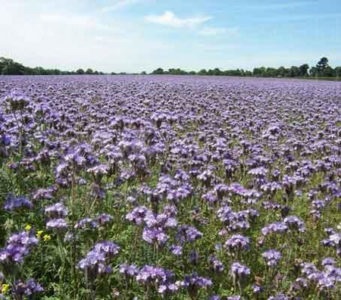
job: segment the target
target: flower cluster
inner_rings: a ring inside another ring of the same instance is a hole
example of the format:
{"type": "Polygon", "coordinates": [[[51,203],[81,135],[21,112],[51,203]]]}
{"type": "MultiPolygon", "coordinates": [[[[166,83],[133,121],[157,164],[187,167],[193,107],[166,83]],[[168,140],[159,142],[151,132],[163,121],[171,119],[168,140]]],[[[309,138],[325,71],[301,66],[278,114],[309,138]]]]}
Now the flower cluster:
{"type": "Polygon", "coordinates": [[[24,257],[28,255],[32,247],[38,244],[38,239],[31,232],[23,231],[10,236],[5,247],[0,250],[0,262],[5,263],[23,263],[24,257]]]}
{"type": "Polygon", "coordinates": [[[111,273],[112,269],[107,263],[108,259],[109,259],[115,256],[119,253],[120,247],[114,243],[109,241],[105,241],[97,243],[93,248],[89,251],[84,259],[80,260],[78,264],[78,268],[88,272],[94,276],[99,275],[97,274],[111,273]]]}

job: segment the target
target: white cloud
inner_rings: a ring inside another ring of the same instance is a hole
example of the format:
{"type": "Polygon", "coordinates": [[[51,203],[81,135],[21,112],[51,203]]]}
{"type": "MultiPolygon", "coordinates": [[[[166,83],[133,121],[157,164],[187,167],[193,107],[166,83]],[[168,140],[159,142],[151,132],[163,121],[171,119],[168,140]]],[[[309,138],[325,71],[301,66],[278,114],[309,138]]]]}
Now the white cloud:
{"type": "Polygon", "coordinates": [[[206,22],[212,18],[209,16],[200,16],[185,18],[181,18],[177,16],[171,11],[166,11],[161,15],[150,15],[145,17],[145,20],[151,23],[178,28],[192,28],[205,23],[206,22]]]}
{"type": "Polygon", "coordinates": [[[237,27],[228,28],[222,27],[210,27],[206,26],[208,27],[204,27],[198,31],[198,34],[204,36],[211,36],[226,35],[230,36],[237,35],[239,30],[238,29],[237,27]]]}

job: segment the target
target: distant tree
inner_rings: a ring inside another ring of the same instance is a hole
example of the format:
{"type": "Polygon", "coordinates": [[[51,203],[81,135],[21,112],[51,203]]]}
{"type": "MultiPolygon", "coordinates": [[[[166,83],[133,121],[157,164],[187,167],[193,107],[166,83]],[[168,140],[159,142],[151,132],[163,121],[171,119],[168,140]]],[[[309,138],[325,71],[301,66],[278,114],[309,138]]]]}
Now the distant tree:
{"type": "Polygon", "coordinates": [[[332,77],[336,76],[335,74],[335,70],[331,67],[329,65],[327,66],[326,67],[323,72],[323,76],[326,77],[332,77]]]}
{"type": "Polygon", "coordinates": [[[309,71],[309,75],[312,77],[314,77],[318,76],[318,72],[316,67],[312,66],[314,67],[311,67],[309,71]]]}
{"type": "Polygon", "coordinates": [[[218,76],[223,75],[223,72],[218,68],[214,68],[212,72],[214,76],[218,76]]]}
{"type": "Polygon", "coordinates": [[[88,68],[85,72],[85,73],[90,75],[93,74],[93,70],[90,68],[88,68]]]}
{"type": "Polygon", "coordinates": [[[278,68],[277,72],[277,76],[281,77],[285,77],[288,76],[289,71],[284,67],[282,66],[278,68]]]}
{"type": "Polygon", "coordinates": [[[324,57],[322,57],[318,62],[316,66],[317,72],[319,76],[324,76],[324,74],[323,74],[325,70],[328,66],[328,58],[324,57]]]}
{"type": "Polygon", "coordinates": [[[80,75],[84,74],[85,73],[83,69],[79,68],[81,69],[79,69],[75,72],[80,75]]]}
{"type": "Polygon", "coordinates": [[[145,72],[147,71],[143,71],[139,74],[144,75],[148,74],[145,72]]]}
{"type": "Polygon", "coordinates": [[[111,72],[111,75],[118,75],[114,72],[111,72]]]}
{"type": "Polygon", "coordinates": [[[341,66],[339,66],[334,69],[334,73],[337,78],[341,77],[341,66]]]}
{"type": "Polygon", "coordinates": [[[202,69],[196,74],[201,75],[207,75],[207,73],[206,69],[202,69]]]}
{"type": "Polygon", "coordinates": [[[6,59],[8,58],[1,57],[0,60],[0,74],[5,75],[22,75],[26,74],[27,70],[28,69],[21,64],[16,62],[11,59],[6,59]]]}
{"type": "Polygon", "coordinates": [[[308,64],[304,64],[300,66],[299,67],[299,76],[308,76],[309,65],[308,64]]]}
{"type": "Polygon", "coordinates": [[[158,75],[163,74],[164,74],[164,70],[162,68],[158,68],[151,73],[153,74],[160,74],[158,75]]]}
{"type": "Polygon", "coordinates": [[[253,71],[253,75],[256,76],[264,76],[266,73],[266,69],[265,67],[261,67],[259,68],[254,68],[253,71]]]}
{"type": "Polygon", "coordinates": [[[291,66],[290,70],[289,71],[289,76],[292,77],[296,77],[300,75],[300,71],[298,67],[296,66],[291,66]]]}

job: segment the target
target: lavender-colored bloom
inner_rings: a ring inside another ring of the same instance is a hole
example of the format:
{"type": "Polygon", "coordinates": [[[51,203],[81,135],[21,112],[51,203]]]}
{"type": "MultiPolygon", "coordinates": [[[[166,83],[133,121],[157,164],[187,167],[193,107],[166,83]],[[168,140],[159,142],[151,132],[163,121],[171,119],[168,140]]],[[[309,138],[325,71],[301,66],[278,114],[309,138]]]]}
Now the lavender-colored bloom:
{"type": "Polygon", "coordinates": [[[119,271],[120,273],[130,277],[136,276],[137,275],[139,270],[137,266],[135,265],[121,264],[119,268],[119,271]]]}
{"type": "Polygon", "coordinates": [[[190,290],[195,289],[205,288],[211,286],[212,284],[212,283],[211,279],[199,276],[195,273],[190,274],[192,275],[186,275],[184,279],[180,284],[184,287],[190,290]]]}
{"type": "Polygon", "coordinates": [[[158,293],[163,294],[161,295],[170,294],[177,292],[179,288],[179,286],[173,283],[168,283],[170,284],[161,284],[158,289],[158,293]]]}
{"type": "Polygon", "coordinates": [[[303,221],[299,218],[295,216],[289,216],[285,218],[284,219],[284,224],[285,224],[290,228],[288,229],[296,230],[300,232],[304,232],[305,230],[305,226],[303,221]]]}
{"type": "Polygon", "coordinates": [[[37,190],[33,193],[32,198],[33,200],[37,200],[48,199],[48,200],[53,199],[54,195],[55,191],[56,193],[56,188],[54,187],[50,187],[48,188],[41,188],[37,190]]]}
{"type": "Polygon", "coordinates": [[[98,222],[97,220],[93,220],[92,218],[87,217],[80,220],[75,224],[74,228],[76,229],[80,229],[91,228],[89,229],[97,228],[98,226],[98,222]]]}
{"type": "Polygon", "coordinates": [[[264,227],[263,227],[261,231],[264,236],[268,235],[272,233],[282,233],[287,231],[288,230],[288,226],[285,223],[281,222],[274,222],[276,223],[272,223],[264,227]]]}
{"type": "Polygon", "coordinates": [[[149,228],[147,228],[147,227],[143,229],[143,233],[142,236],[145,241],[151,244],[156,243],[163,245],[169,238],[169,236],[165,233],[163,229],[159,227],[149,228]]]}
{"type": "Polygon", "coordinates": [[[271,249],[262,253],[262,256],[266,262],[268,266],[272,267],[277,265],[279,261],[281,258],[281,254],[280,252],[276,250],[271,249]]]}
{"type": "Polygon", "coordinates": [[[225,268],[222,262],[214,256],[210,256],[209,258],[209,262],[213,271],[216,272],[220,272],[224,271],[225,268]]]}
{"type": "Polygon", "coordinates": [[[252,290],[254,294],[258,294],[262,292],[263,290],[263,289],[260,285],[256,284],[255,284],[252,286],[252,290]]]}
{"type": "Polygon", "coordinates": [[[67,216],[68,212],[67,208],[61,203],[56,203],[52,205],[45,208],[45,214],[51,218],[63,218],[67,216]]]}
{"type": "Polygon", "coordinates": [[[178,245],[171,245],[169,248],[169,249],[173,255],[177,256],[181,256],[182,254],[182,246],[178,245]]]}
{"type": "Polygon", "coordinates": [[[298,278],[292,283],[291,288],[292,290],[297,291],[307,288],[309,284],[307,279],[305,278],[300,277],[298,278]]]}
{"type": "Polygon", "coordinates": [[[29,279],[25,282],[21,281],[15,282],[15,283],[12,289],[13,294],[20,297],[24,296],[30,296],[44,291],[43,287],[33,279],[29,279]]]}
{"type": "Polygon", "coordinates": [[[14,196],[13,194],[9,194],[6,198],[4,206],[4,209],[8,211],[12,211],[17,210],[23,208],[31,209],[33,206],[32,202],[27,198],[23,196],[14,196]]]}
{"type": "Polygon", "coordinates": [[[326,257],[328,258],[324,258],[322,261],[321,265],[325,267],[326,266],[330,266],[328,265],[334,266],[336,263],[335,259],[330,257],[326,257]]]}
{"type": "Polygon", "coordinates": [[[104,224],[110,223],[113,219],[113,217],[111,215],[104,213],[102,214],[101,214],[95,218],[95,222],[96,222],[101,226],[106,225],[104,224]]]}
{"type": "Polygon", "coordinates": [[[80,269],[85,271],[86,269],[92,276],[96,276],[99,274],[111,273],[111,267],[107,264],[107,260],[112,257],[119,253],[120,247],[114,243],[109,241],[105,241],[97,243],[93,248],[89,251],[84,259],[80,260],[77,266],[80,269]]]}
{"type": "Polygon", "coordinates": [[[94,246],[93,250],[100,253],[104,253],[107,256],[113,256],[118,254],[120,249],[120,247],[114,243],[110,241],[102,241],[104,242],[99,242],[94,246]]]}
{"type": "Polygon", "coordinates": [[[233,262],[231,266],[230,271],[232,275],[238,278],[243,278],[249,276],[251,273],[250,269],[246,266],[238,262],[233,262]]]}
{"type": "Polygon", "coordinates": [[[250,245],[250,241],[249,238],[238,234],[237,234],[235,235],[234,235],[226,241],[224,245],[227,250],[231,252],[239,251],[244,250],[248,250],[250,245]]]}
{"type": "Polygon", "coordinates": [[[267,299],[270,300],[290,300],[288,299],[290,298],[285,295],[281,293],[278,294],[274,296],[271,296],[267,299]]]}
{"type": "Polygon", "coordinates": [[[147,284],[152,282],[161,284],[164,283],[169,282],[173,276],[173,274],[167,270],[164,269],[160,267],[145,265],[145,266],[141,268],[136,276],[136,280],[141,283],[147,284]]]}
{"type": "Polygon", "coordinates": [[[134,208],[131,212],[126,215],[126,219],[136,224],[136,225],[140,225],[143,223],[144,219],[145,218],[148,211],[148,210],[145,206],[142,206],[134,208]]]}
{"type": "Polygon", "coordinates": [[[24,257],[28,255],[32,247],[38,244],[38,239],[33,235],[29,232],[24,231],[13,235],[9,238],[5,247],[0,250],[0,262],[9,262],[20,263],[23,261],[24,257]]]}
{"type": "Polygon", "coordinates": [[[177,238],[180,242],[184,243],[185,242],[192,242],[202,237],[203,234],[198,230],[195,227],[187,225],[181,225],[178,230],[177,234],[177,238]]]}
{"type": "Polygon", "coordinates": [[[51,219],[46,223],[46,227],[49,229],[65,229],[69,226],[68,225],[64,218],[59,218],[57,219],[51,219]]]}
{"type": "Polygon", "coordinates": [[[101,165],[98,165],[88,169],[87,172],[96,176],[102,176],[108,174],[109,170],[109,168],[108,166],[104,164],[99,164],[101,165]]]}

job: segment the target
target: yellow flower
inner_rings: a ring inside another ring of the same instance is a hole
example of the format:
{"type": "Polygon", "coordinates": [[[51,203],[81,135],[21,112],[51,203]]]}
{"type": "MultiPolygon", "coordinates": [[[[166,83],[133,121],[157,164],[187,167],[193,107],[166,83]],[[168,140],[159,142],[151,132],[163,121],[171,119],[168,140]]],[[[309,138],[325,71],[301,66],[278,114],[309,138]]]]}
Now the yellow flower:
{"type": "Polygon", "coordinates": [[[36,235],[38,238],[42,238],[41,237],[43,233],[43,230],[39,230],[39,232],[38,230],[36,235]]]}
{"type": "Polygon", "coordinates": [[[50,240],[51,240],[51,236],[47,234],[46,233],[43,237],[43,240],[46,242],[50,240]]]}
{"type": "Polygon", "coordinates": [[[6,294],[10,288],[10,285],[8,284],[2,284],[1,289],[0,289],[3,294],[6,294]]]}
{"type": "Polygon", "coordinates": [[[32,225],[27,224],[24,229],[27,231],[30,231],[32,227],[30,226],[32,225]]]}

